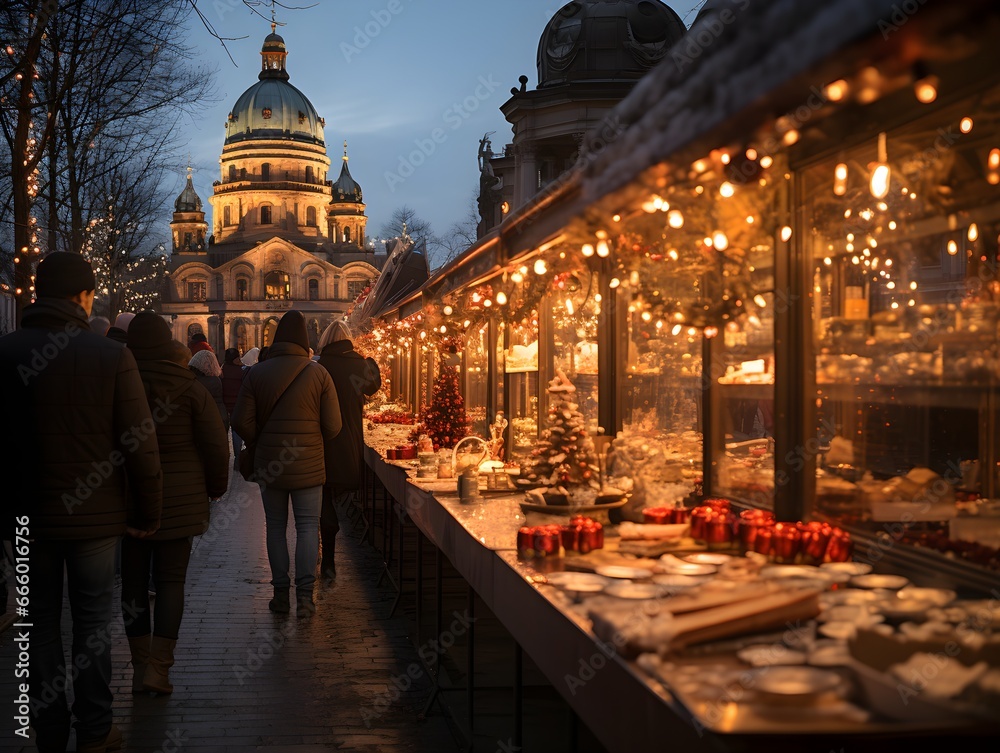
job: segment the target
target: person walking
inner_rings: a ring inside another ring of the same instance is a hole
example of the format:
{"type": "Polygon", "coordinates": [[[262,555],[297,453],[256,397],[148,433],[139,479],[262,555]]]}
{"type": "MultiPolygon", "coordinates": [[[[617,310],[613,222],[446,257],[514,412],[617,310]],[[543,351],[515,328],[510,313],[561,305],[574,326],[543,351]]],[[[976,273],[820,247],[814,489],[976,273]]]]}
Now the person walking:
{"type": "Polygon", "coordinates": [[[135,356],[150,408],[156,412],[155,436],[163,469],[163,508],[160,529],[145,539],[126,538],[123,542],[121,604],[133,665],[132,692],[172,693],[173,688],[169,676],[184,610],[184,591],[193,538],[208,530],[211,500],[221,497],[228,487],[229,459],[227,433],[212,396],[188,366],[190,352],[183,343],[173,340],[169,325],[154,312],[140,312],[131,323],[128,334],[128,347],[135,356]],[[151,577],[157,593],[151,620],[148,587],[151,577]]]}
{"type": "Polygon", "coordinates": [[[260,361],[246,373],[232,418],[233,427],[253,454],[253,479],[259,484],[265,512],[266,542],[273,592],[269,607],[274,613],[290,612],[290,565],[286,534],[290,499],[296,530],[294,583],[296,591],[297,616],[306,616],[316,612],[313,598],[319,547],[319,520],[326,473],[323,444],[341,431],[341,416],[337,393],[329,373],[308,358],[308,338],[303,314],[292,309],[281,317],[266,361],[260,361]]]}
{"type": "Polygon", "coordinates": [[[157,438],[148,428],[153,421],[133,354],[119,343],[90,331],[87,320],[92,310],[96,283],[92,266],[81,254],[55,251],[40,260],[35,277],[36,302],[24,308],[21,329],[0,338],[0,407],[7,429],[0,433],[0,456],[4,460],[3,525],[17,528],[16,555],[29,557],[30,601],[24,605],[31,638],[27,681],[31,724],[38,751],[64,753],[75,717],[77,752],[86,753],[120,750],[122,734],[113,721],[111,680],[111,644],[116,545],[124,532],[145,539],[161,525],[162,481],[157,438]],[[67,662],[62,639],[64,576],[72,623],[73,671],[67,681],[67,662]],[[66,685],[72,686],[72,714],[67,701],[66,685]]]}
{"type": "Polygon", "coordinates": [[[363,463],[363,408],[366,397],[373,395],[381,388],[381,377],[378,365],[373,359],[364,357],[354,350],[349,326],[344,321],[336,321],[326,328],[319,342],[319,363],[330,373],[337,391],[341,413],[342,428],[340,433],[325,444],[326,480],[324,485],[320,527],[321,537],[321,574],[329,579],[335,577],[335,538],[340,529],[336,506],[344,503],[359,490],[363,463]]]}
{"type": "MultiPolygon", "coordinates": [[[[228,348],[224,355],[224,362],[221,368],[221,378],[223,389],[223,401],[229,416],[233,413],[240,388],[247,368],[243,363],[237,348],[228,348]]],[[[233,464],[234,470],[238,469],[239,452],[243,441],[231,426],[232,446],[234,458],[233,464]]]]}
{"type": "Polygon", "coordinates": [[[224,399],[224,387],[221,379],[222,371],[213,352],[203,350],[195,353],[191,356],[188,366],[194,373],[196,379],[211,395],[218,409],[225,428],[228,434],[230,421],[230,412],[226,407],[224,399]]]}

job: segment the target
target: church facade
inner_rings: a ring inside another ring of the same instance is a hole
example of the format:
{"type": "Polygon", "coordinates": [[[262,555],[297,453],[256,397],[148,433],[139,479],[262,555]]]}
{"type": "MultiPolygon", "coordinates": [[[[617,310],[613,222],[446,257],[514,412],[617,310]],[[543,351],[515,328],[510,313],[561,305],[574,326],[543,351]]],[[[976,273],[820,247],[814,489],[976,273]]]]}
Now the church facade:
{"type": "Polygon", "coordinates": [[[349,172],[346,142],[337,181],[327,179],[331,165],[324,138],[325,123],[305,95],[288,82],[285,42],[272,28],[261,49],[262,65],[258,81],[238,98],[226,121],[226,136],[220,160],[221,177],[213,183],[211,235],[200,198],[194,190],[189,169],[186,186],[176,200],[171,224],[172,248],[160,311],[172,324],[174,338],[186,343],[197,332],[204,333],[217,354],[232,346],[244,353],[251,348],[270,345],[280,316],[292,307],[304,313],[312,346],[316,347],[321,333],[333,320],[342,318],[358,295],[371,285],[386,262],[386,253],[377,253],[367,245],[365,205],[361,188],[349,172]]]}

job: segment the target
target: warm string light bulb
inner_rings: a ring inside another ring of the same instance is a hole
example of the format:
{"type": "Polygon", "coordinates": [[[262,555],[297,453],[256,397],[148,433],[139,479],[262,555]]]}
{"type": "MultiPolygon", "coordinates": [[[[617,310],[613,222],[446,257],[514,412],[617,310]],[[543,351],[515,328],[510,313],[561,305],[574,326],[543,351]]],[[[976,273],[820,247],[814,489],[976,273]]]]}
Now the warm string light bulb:
{"type": "Polygon", "coordinates": [[[872,171],[870,182],[870,191],[873,197],[880,199],[885,198],[888,194],[890,186],[890,180],[891,176],[887,156],[886,136],[885,132],[881,132],[878,137],[878,147],[877,162],[872,171]]]}
{"type": "Polygon", "coordinates": [[[848,166],[842,162],[836,165],[834,172],[835,181],[834,182],[834,194],[838,196],[842,196],[846,194],[847,188],[848,166]]]}

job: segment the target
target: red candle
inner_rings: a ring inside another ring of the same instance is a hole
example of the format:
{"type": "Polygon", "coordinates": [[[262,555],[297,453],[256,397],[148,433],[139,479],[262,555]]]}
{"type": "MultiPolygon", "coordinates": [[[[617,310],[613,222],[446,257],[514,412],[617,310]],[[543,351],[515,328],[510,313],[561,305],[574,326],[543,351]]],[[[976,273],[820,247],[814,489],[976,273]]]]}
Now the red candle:
{"type": "Polygon", "coordinates": [[[730,500],[723,498],[707,498],[701,504],[717,511],[721,511],[728,512],[731,508],[730,500]]]}
{"type": "Polygon", "coordinates": [[[690,533],[693,539],[700,542],[704,542],[706,538],[706,533],[707,529],[706,525],[709,518],[714,515],[714,511],[710,507],[704,506],[694,507],[691,513],[690,524],[690,533]]]}
{"type": "Polygon", "coordinates": [[[779,522],[774,524],[771,555],[775,562],[786,564],[794,563],[800,551],[802,540],[801,532],[795,523],[787,523],[779,522]]]}
{"type": "Polygon", "coordinates": [[[802,561],[807,564],[818,565],[824,561],[825,556],[832,530],[831,526],[827,523],[815,521],[805,523],[801,522],[797,524],[802,536],[801,553],[802,561]]]}
{"type": "Polygon", "coordinates": [[[517,533],[517,548],[519,553],[529,556],[533,553],[533,539],[535,531],[534,527],[526,527],[520,527],[517,533]]]}
{"type": "Polygon", "coordinates": [[[825,554],[825,560],[831,562],[845,562],[850,561],[853,551],[853,541],[848,533],[837,527],[832,527],[825,554]]]}
{"type": "Polygon", "coordinates": [[[650,524],[665,524],[671,522],[672,514],[672,508],[664,507],[653,507],[646,508],[642,511],[644,522],[650,524]]]}
{"type": "Polygon", "coordinates": [[[691,508],[683,507],[678,506],[678,507],[671,508],[671,518],[669,522],[675,524],[681,524],[686,523],[690,520],[691,514],[691,508]]]}
{"type": "Polygon", "coordinates": [[[771,522],[756,529],[753,545],[753,551],[762,555],[769,556],[772,554],[774,537],[774,523],[771,522]]]}
{"type": "Polygon", "coordinates": [[[733,538],[733,523],[734,517],[730,513],[722,512],[718,512],[706,520],[706,534],[705,538],[709,549],[726,549],[730,548],[733,538]]]}
{"type": "Polygon", "coordinates": [[[754,550],[755,543],[760,529],[774,524],[774,515],[770,511],[754,509],[740,512],[738,530],[741,555],[754,550]]]}

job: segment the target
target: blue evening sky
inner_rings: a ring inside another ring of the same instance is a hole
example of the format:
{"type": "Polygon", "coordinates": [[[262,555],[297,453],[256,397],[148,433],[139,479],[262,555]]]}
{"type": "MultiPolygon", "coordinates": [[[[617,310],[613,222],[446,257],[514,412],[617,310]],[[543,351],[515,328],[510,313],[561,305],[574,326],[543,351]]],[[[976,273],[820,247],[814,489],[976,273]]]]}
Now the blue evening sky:
{"type": "MultiPolygon", "coordinates": [[[[301,8],[282,12],[276,17],[288,50],[287,67],[291,82],[306,95],[326,122],[325,135],[333,179],[339,172],[343,140],[348,140],[351,173],[363,188],[372,238],[397,207],[409,206],[440,235],[465,216],[478,184],[477,149],[484,132],[493,131],[492,146],[498,152],[511,140],[512,132],[499,109],[522,74],[529,76],[529,89],[537,85],[536,50],[544,26],[565,1],[555,0],[285,0],[285,5],[301,8]]],[[[226,116],[240,94],[258,80],[262,39],[270,32],[269,23],[247,9],[240,0],[199,0],[199,9],[222,36],[244,38],[226,42],[235,66],[221,45],[198,23],[191,24],[191,44],[200,52],[197,62],[215,69],[218,101],[205,108],[186,133],[196,187],[208,214],[213,181],[218,179],[226,116]]],[[[689,26],[700,1],[668,2],[689,26]]],[[[183,170],[177,172],[175,196],[183,188],[183,170]]]]}

